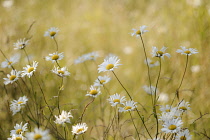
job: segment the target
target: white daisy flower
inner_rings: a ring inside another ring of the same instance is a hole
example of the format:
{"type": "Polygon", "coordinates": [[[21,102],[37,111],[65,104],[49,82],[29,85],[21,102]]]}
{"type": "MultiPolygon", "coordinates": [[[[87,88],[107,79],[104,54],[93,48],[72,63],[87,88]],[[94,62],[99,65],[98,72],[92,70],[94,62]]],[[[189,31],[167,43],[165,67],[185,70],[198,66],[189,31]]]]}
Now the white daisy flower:
{"type": "MultiPolygon", "coordinates": [[[[151,94],[153,95],[155,92],[155,91],[156,87],[152,86],[151,85],[151,89],[150,86],[145,85],[142,87],[146,93],[151,94]],[[152,89],[152,93],[151,91],[152,89]]],[[[157,93],[158,91],[159,90],[156,91],[157,93]]]]}
{"type": "Polygon", "coordinates": [[[37,66],[38,66],[38,62],[37,61],[33,61],[33,65],[32,66],[28,65],[25,66],[27,67],[23,67],[24,71],[23,70],[21,76],[24,77],[26,75],[30,78],[36,70],[37,66]]]}
{"type": "Polygon", "coordinates": [[[95,80],[94,85],[95,86],[102,86],[110,81],[112,79],[108,76],[107,75],[103,76],[97,76],[99,77],[95,80]]]}
{"type": "Polygon", "coordinates": [[[92,86],[90,87],[90,91],[87,92],[86,96],[91,96],[95,98],[96,97],[101,94],[100,88],[99,88],[92,86]]]}
{"type": "Polygon", "coordinates": [[[165,53],[165,52],[167,48],[163,46],[160,50],[156,49],[158,48],[154,46],[152,48],[152,57],[159,57],[164,58],[164,56],[168,56],[166,57],[170,58],[170,54],[169,53],[165,53]]]}
{"type": "Polygon", "coordinates": [[[189,106],[190,106],[189,102],[185,102],[183,99],[178,105],[178,109],[183,112],[185,112],[191,109],[190,108],[189,106]]]}
{"type": "Polygon", "coordinates": [[[9,57],[11,58],[1,63],[1,67],[4,68],[11,68],[11,66],[18,62],[19,62],[20,56],[22,56],[18,53],[16,54],[11,57],[9,57]]]}
{"type": "Polygon", "coordinates": [[[70,75],[70,73],[69,73],[67,68],[65,67],[59,68],[58,66],[56,69],[55,65],[53,70],[51,70],[51,71],[61,77],[71,76],[70,75]]]}
{"type": "Polygon", "coordinates": [[[16,113],[20,112],[22,107],[19,105],[15,104],[11,104],[10,106],[10,110],[11,110],[13,114],[11,115],[15,115],[16,113]]]}
{"type": "Polygon", "coordinates": [[[166,120],[163,125],[163,128],[160,130],[166,133],[176,133],[180,131],[183,123],[180,119],[172,119],[170,120],[166,120]]]}
{"type": "Polygon", "coordinates": [[[117,104],[121,104],[125,103],[123,102],[127,100],[126,99],[125,96],[122,96],[122,97],[117,93],[115,94],[110,96],[110,98],[106,100],[108,100],[110,102],[111,106],[116,106],[117,104]]]}
{"type": "Polygon", "coordinates": [[[63,110],[61,114],[62,115],[57,116],[55,115],[56,120],[54,122],[57,124],[62,124],[64,127],[65,123],[72,123],[70,121],[70,117],[74,118],[73,117],[71,113],[72,112],[67,112],[63,110]]]}
{"type": "Polygon", "coordinates": [[[188,129],[186,129],[184,130],[179,131],[176,135],[175,140],[191,140],[192,138],[192,134],[191,136],[188,129]]]}
{"type": "Polygon", "coordinates": [[[14,134],[13,133],[12,138],[7,138],[7,140],[28,140],[26,138],[21,135],[16,135],[14,134]]]}
{"type": "Polygon", "coordinates": [[[180,53],[186,55],[190,55],[198,53],[199,52],[195,49],[191,48],[187,49],[187,48],[183,46],[179,46],[182,48],[180,49],[179,49],[175,52],[180,53]]]}
{"type": "Polygon", "coordinates": [[[162,105],[161,104],[160,111],[165,112],[171,112],[173,110],[177,110],[177,108],[176,107],[172,107],[169,105],[164,105],[166,106],[162,105]]]}
{"type": "Polygon", "coordinates": [[[63,51],[62,53],[54,52],[56,53],[48,54],[50,55],[45,57],[45,59],[48,61],[52,61],[53,63],[59,60],[62,60],[64,57],[63,51]]]}
{"type": "Polygon", "coordinates": [[[120,59],[117,58],[119,57],[109,57],[108,59],[104,59],[104,62],[97,67],[99,67],[98,69],[99,73],[101,72],[112,71],[115,69],[113,68],[118,68],[119,65],[122,65],[120,64],[118,64],[120,60],[120,59]]]}
{"type": "Polygon", "coordinates": [[[48,36],[52,38],[52,39],[56,36],[59,31],[59,29],[55,27],[50,27],[52,28],[48,29],[49,30],[45,32],[44,36],[48,36]]]}
{"type": "Polygon", "coordinates": [[[85,60],[96,60],[99,56],[98,52],[92,52],[84,55],[85,60]]]}
{"type": "Polygon", "coordinates": [[[143,25],[142,27],[141,25],[139,29],[132,29],[133,31],[133,33],[131,33],[131,36],[135,36],[138,37],[146,32],[148,32],[148,30],[145,30],[147,26],[143,25]]]}
{"type": "Polygon", "coordinates": [[[29,99],[25,96],[24,96],[22,97],[21,97],[17,100],[15,100],[11,101],[10,108],[10,109],[13,113],[13,115],[14,115],[22,109],[20,108],[23,108],[27,102],[28,100],[29,99]]]}
{"type": "Polygon", "coordinates": [[[23,134],[26,130],[27,132],[27,127],[28,123],[25,123],[23,126],[22,121],[20,124],[16,124],[14,127],[15,129],[10,131],[10,136],[23,134]]]}
{"type": "Polygon", "coordinates": [[[124,107],[119,107],[119,112],[123,112],[132,111],[138,106],[136,106],[137,102],[131,101],[125,101],[127,102],[123,103],[124,107]]]}
{"type": "Polygon", "coordinates": [[[158,120],[167,121],[167,120],[176,119],[180,119],[181,117],[182,112],[174,108],[169,112],[162,112],[161,115],[158,120]]]}
{"type": "Polygon", "coordinates": [[[17,81],[20,76],[21,72],[21,71],[12,70],[11,73],[12,74],[7,74],[7,78],[2,78],[5,80],[4,83],[6,85],[10,83],[12,84],[13,82],[17,81]]]}
{"type": "Polygon", "coordinates": [[[74,135],[78,135],[82,134],[86,132],[88,128],[86,123],[79,123],[76,125],[72,126],[72,134],[74,135]]]}
{"type": "Polygon", "coordinates": [[[151,59],[147,58],[147,61],[145,59],[144,63],[147,64],[148,61],[149,68],[150,67],[160,66],[159,65],[159,61],[152,61],[151,59]]]}
{"type": "Polygon", "coordinates": [[[34,132],[27,132],[26,135],[27,140],[50,140],[51,138],[49,134],[49,130],[43,130],[40,128],[36,128],[35,127],[34,132]]]}
{"type": "Polygon", "coordinates": [[[84,54],[83,56],[79,56],[76,60],[75,58],[74,64],[84,63],[83,62],[87,60],[85,59],[84,54]]]}
{"type": "Polygon", "coordinates": [[[15,50],[20,49],[24,49],[28,44],[29,40],[25,40],[25,38],[23,39],[18,40],[16,43],[15,42],[13,46],[16,48],[14,48],[15,50]]]}

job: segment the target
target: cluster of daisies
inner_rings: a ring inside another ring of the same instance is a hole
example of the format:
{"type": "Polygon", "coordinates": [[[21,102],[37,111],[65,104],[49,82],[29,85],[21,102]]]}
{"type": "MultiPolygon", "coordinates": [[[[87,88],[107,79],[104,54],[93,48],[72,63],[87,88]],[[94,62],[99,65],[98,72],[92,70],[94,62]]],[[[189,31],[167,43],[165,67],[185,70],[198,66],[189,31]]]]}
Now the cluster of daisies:
{"type": "Polygon", "coordinates": [[[189,105],[190,106],[189,102],[185,102],[183,99],[176,107],[173,107],[169,105],[161,106],[160,110],[161,112],[161,114],[159,116],[159,122],[163,123],[162,124],[162,129],[160,130],[166,134],[174,134],[176,135],[171,135],[177,140],[190,140],[192,136],[190,134],[188,129],[187,128],[183,128],[183,123],[182,119],[184,114],[186,114],[190,109],[189,105]]]}
{"type": "Polygon", "coordinates": [[[28,127],[28,123],[23,124],[22,121],[20,124],[16,124],[14,127],[14,128],[15,129],[10,131],[10,135],[11,137],[7,139],[10,140],[50,140],[51,138],[50,133],[49,135],[49,130],[44,130],[41,128],[35,128],[34,131],[30,132],[26,132],[28,131],[27,125],[28,127]]]}

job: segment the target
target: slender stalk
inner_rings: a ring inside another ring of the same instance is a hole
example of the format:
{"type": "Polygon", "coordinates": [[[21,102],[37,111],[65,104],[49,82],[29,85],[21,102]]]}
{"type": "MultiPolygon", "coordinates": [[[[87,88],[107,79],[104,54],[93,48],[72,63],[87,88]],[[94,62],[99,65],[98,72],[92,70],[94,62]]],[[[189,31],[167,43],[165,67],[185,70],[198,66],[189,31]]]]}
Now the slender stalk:
{"type": "Polygon", "coordinates": [[[56,51],[58,51],[58,44],[54,36],[53,39],[55,41],[56,47],[56,51]]]}
{"type": "MultiPolygon", "coordinates": [[[[148,130],[148,129],[145,124],[144,120],[140,114],[140,113],[135,105],[135,110],[136,110],[143,124],[143,125],[145,128],[147,132],[151,139],[152,139],[152,137],[148,130]]],[[[128,95],[130,99],[131,101],[132,99],[132,98],[128,91],[127,90],[120,81],[118,77],[117,76],[114,71],[112,71],[114,75],[120,84],[126,92],[128,95]]]]}
{"type": "Polygon", "coordinates": [[[176,96],[179,101],[179,89],[181,88],[184,78],[187,68],[189,59],[189,57],[187,54],[186,62],[183,75],[180,83],[179,86],[176,91],[175,95],[171,104],[171,107],[175,99],[176,96]]]}
{"type": "MultiPolygon", "coordinates": [[[[147,67],[148,76],[149,80],[149,84],[151,93],[152,93],[152,91],[151,84],[152,86],[151,81],[150,70],[148,62],[146,50],[143,39],[141,34],[140,33],[141,43],[142,41],[142,46],[143,48],[146,61],[147,67]]],[[[150,94],[152,101],[152,105],[154,105],[153,100],[152,94],[151,94],[150,94]]]]}
{"type": "Polygon", "coordinates": [[[92,99],[85,107],[80,118],[80,121],[81,123],[85,112],[87,108],[95,99],[94,96],[92,99]]]}
{"type": "Polygon", "coordinates": [[[28,61],[29,66],[30,64],[30,62],[29,57],[24,47],[23,49],[28,61]]]}
{"type": "Polygon", "coordinates": [[[60,69],[61,67],[56,59],[56,64],[57,64],[60,69]]]}
{"type": "Polygon", "coordinates": [[[135,124],[133,120],[133,118],[130,111],[128,111],[130,115],[131,119],[136,131],[139,139],[140,140],[140,138],[139,133],[135,124]]]}
{"type": "Polygon", "coordinates": [[[62,87],[63,83],[63,78],[62,76],[61,82],[61,86],[59,87],[58,96],[58,102],[57,100],[58,104],[57,107],[58,105],[59,114],[61,114],[60,107],[60,100],[59,102],[61,90],[60,88],[62,87]]]}
{"type": "Polygon", "coordinates": [[[153,105],[154,109],[153,108],[154,112],[154,118],[155,116],[157,126],[156,131],[156,140],[158,135],[159,131],[158,133],[159,124],[157,114],[156,108],[156,104],[158,99],[156,99],[157,97],[157,89],[160,78],[161,70],[162,65],[161,64],[161,57],[159,57],[159,62],[160,64],[159,71],[156,84],[155,89],[154,95],[155,93],[154,100],[154,107],[153,105]]]}

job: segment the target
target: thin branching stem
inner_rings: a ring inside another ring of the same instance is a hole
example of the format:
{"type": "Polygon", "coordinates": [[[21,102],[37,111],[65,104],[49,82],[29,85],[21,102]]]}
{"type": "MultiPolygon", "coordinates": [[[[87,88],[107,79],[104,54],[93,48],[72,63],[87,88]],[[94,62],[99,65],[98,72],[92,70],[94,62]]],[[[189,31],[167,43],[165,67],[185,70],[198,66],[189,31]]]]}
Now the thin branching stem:
{"type": "Polygon", "coordinates": [[[29,57],[24,47],[23,49],[28,61],[29,66],[30,64],[30,62],[29,57]]]}
{"type": "MultiPolygon", "coordinates": [[[[141,115],[139,111],[135,105],[135,110],[137,111],[138,115],[140,118],[143,124],[143,125],[145,128],[147,132],[151,139],[152,139],[152,137],[148,130],[148,129],[145,124],[144,120],[141,115]]],[[[126,92],[128,95],[130,99],[131,101],[132,99],[132,98],[130,94],[127,90],[123,85],[117,76],[114,71],[112,71],[117,80],[126,92]]]]}
{"type": "Polygon", "coordinates": [[[58,44],[55,37],[53,37],[53,39],[56,45],[56,50],[58,53],[58,44]]]}
{"type": "Polygon", "coordinates": [[[140,140],[140,138],[139,133],[135,124],[133,120],[133,118],[130,111],[129,112],[130,116],[133,124],[134,126],[139,139],[140,140]]]}
{"type": "MultiPolygon", "coordinates": [[[[151,82],[150,69],[148,61],[148,59],[145,46],[143,39],[141,34],[140,33],[140,37],[141,39],[142,45],[144,52],[146,62],[147,68],[148,77],[149,81],[150,90],[151,92],[152,93],[153,92],[151,86],[152,86],[151,82]]],[[[153,100],[152,94],[151,95],[150,93],[150,96],[152,101],[152,105],[154,105],[153,100]]]]}
{"type": "Polygon", "coordinates": [[[85,112],[87,108],[95,99],[94,96],[92,99],[85,107],[80,118],[80,123],[81,123],[85,112]]]}

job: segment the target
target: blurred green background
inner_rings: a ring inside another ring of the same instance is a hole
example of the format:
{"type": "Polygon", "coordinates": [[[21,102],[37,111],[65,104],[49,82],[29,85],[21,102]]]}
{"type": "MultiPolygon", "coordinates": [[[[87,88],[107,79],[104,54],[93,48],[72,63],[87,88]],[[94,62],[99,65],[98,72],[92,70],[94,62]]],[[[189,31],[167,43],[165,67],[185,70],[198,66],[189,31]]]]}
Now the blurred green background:
{"type": "MultiPolygon", "coordinates": [[[[186,56],[175,53],[179,46],[184,46],[197,49],[200,53],[190,56],[188,68],[181,90],[180,96],[191,103],[191,112],[188,113],[188,121],[186,125],[194,136],[196,138],[207,138],[202,134],[210,135],[210,122],[208,114],[196,121],[196,124],[191,124],[194,120],[200,117],[200,115],[209,112],[210,70],[209,62],[210,42],[210,0],[173,0],[175,1],[161,0],[158,1],[150,0],[58,0],[0,0],[0,48],[4,52],[8,58],[16,53],[22,53],[21,62],[15,65],[16,69],[21,70],[27,63],[24,53],[19,50],[14,50],[13,44],[20,38],[30,38],[30,43],[26,49],[29,55],[35,60],[39,62],[37,74],[47,95],[48,101],[53,104],[52,97],[56,95],[60,82],[58,77],[49,72],[53,68],[54,64],[43,59],[50,53],[55,52],[55,43],[50,37],[44,37],[44,32],[51,27],[57,27],[61,30],[56,37],[59,47],[59,52],[64,52],[65,58],[59,62],[63,66],[67,66],[72,75],[64,80],[64,90],[61,95],[62,109],[68,110],[73,109],[74,122],[80,115],[84,107],[88,103],[88,99],[85,95],[90,86],[98,76],[97,65],[102,63],[105,56],[112,53],[120,57],[122,66],[115,70],[121,81],[137,101],[146,108],[151,111],[151,103],[150,98],[142,89],[142,85],[148,85],[147,70],[144,61],[144,56],[141,42],[139,38],[131,37],[132,28],[138,28],[142,25],[147,25],[149,32],[144,34],[143,37],[148,55],[151,59],[151,50],[152,46],[156,46],[161,49],[164,46],[168,47],[167,51],[172,57],[163,61],[160,83],[158,88],[160,93],[166,94],[170,100],[159,102],[159,104],[165,104],[170,103],[179,84],[184,70],[186,60],[186,56]],[[97,59],[96,64],[90,61],[85,64],[74,64],[74,60],[79,56],[94,51],[98,51],[101,57],[97,59]],[[31,25],[30,31],[27,32],[31,25]]],[[[0,135],[4,138],[9,137],[9,132],[13,127],[15,123],[20,122],[20,117],[8,119],[8,107],[5,106],[14,98],[22,95],[14,92],[13,86],[10,85],[6,86],[7,91],[16,95],[7,95],[3,83],[1,79],[1,109],[2,115],[0,115],[1,127],[1,131],[6,133],[0,135]]],[[[104,109],[100,113],[94,114],[87,110],[85,120],[93,131],[100,130],[103,120],[107,123],[106,117],[109,117],[110,105],[106,100],[109,96],[104,93],[100,98],[96,100],[90,108],[96,110],[104,109]],[[100,118],[104,112],[106,114],[104,118],[100,118]]],[[[106,85],[111,94],[117,93],[126,94],[113,76],[113,80],[106,85]]],[[[152,83],[155,84],[156,79],[158,72],[158,67],[151,69],[152,83]]],[[[10,73],[11,69],[1,69],[0,77],[6,77],[5,73],[10,73]]],[[[100,134],[97,135],[89,131],[86,137],[99,138],[100,134]]],[[[142,111],[146,118],[152,113],[142,111]]],[[[0,55],[1,62],[5,60],[4,55],[0,55]]],[[[128,131],[124,127],[121,132],[128,131]]],[[[143,109],[139,106],[139,110],[143,109]]]]}

